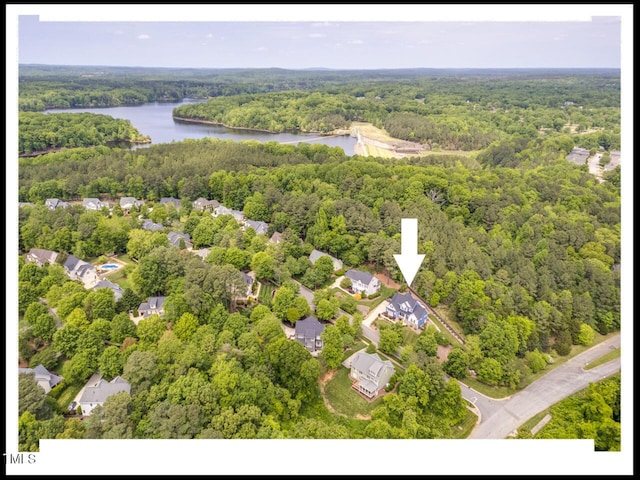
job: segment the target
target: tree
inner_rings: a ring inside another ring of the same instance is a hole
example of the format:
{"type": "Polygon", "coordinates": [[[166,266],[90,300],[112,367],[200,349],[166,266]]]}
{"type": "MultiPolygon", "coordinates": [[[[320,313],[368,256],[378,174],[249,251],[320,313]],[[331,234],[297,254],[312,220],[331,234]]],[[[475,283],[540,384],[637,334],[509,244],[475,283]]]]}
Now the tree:
{"type": "Polygon", "coordinates": [[[287,317],[287,312],[290,308],[295,307],[295,296],[293,292],[289,289],[285,287],[280,287],[276,292],[273,298],[273,306],[272,308],[277,317],[284,321],[287,317]]]}
{"type": "Polygon", "coordinates": [[[595,338],[595,331],[589,325],[585,324],[580,324],[580,333],[578,337],[578,343],[582,345],[586,345],[587,346],[592,344],[595,338]]]}
{"type": "Polygon", "coordinates": [[[55,351],[52,347],[48,347],[39,351],[35,354],[31,358],[29,362],[29,367],[34,368],[39,365],[43,365],[46,369],[50,370],[55,368],[58,362],[58,359],[55,351]]]}
{"type": "Polygon", "coordinates": [[[101,288],[89,293],[84,300],[83,306],[89,320],[93,320],[99,318],[110,320],[113,318],[116,312],[114,293],[110,288],[101,288]]]}
{"type": "Polygon", "coordinates": [[[430,325],[420,333],[416,342],[415,347],[416,351],[423,351],[426,355],[431,356],[436,356],[438,344],[436,338],[437,329],[430,325]]]}
{"type": "Polygon", "coordinates": [[[111,345],[105,349],[100,356],[98,363],[101,372],[105,379],[110,380],[121,374],[124,366],[124,355],[119,347],[111,345]]]}
{"type": "Polygon", "coordinates": [[[193,314],[189,313],[184,313],[176,323],[173,329],[177,337],[185,341],[189,341],[197,329],[199,325],[198,319],[193,314]]]}
{"type": "Polygon", "coordinates": [[[30,412],[35,416],[40,419],[48,418],[51,412],[46,402],[45,391],[35,382],[34,374],[20,373],[19,378],[18,398],[19,416],[26,412],[30,412]]]}
{"type": "Polygon", "coordinates": [[[33,325],[41,315],[49,314],[49,312],[46,306],[36,301],[30,304],[29,305],[24,313],[24,320],[28,322],[32,327],[33,325]]]}
{"type": "Polygon", "coordinates": [[[79,385],[85,382],[95,371],[98,366],[98,357],[94,356],[92,352],[79,352],[63,366],[63,375],[66,383],[79,385]]]}
{"type": "Polygon", "coordinates": [[[142,344],[148,347],[149,346],[157,343],[166,329],[166,323],[158,314],[154,314],[139,321],[136,332],[137,336],[142,344]]]}
{"type": "Polygon", "coordinates": [[[390,325],[380,328],[380,336],[378,346],[381,352],[391,355],[395,354],[400,346],[402,342],[402,335],[398,330],[395,325],[390,325]]]}
{"type": "Polygon", "coordinates": [[[251,263],[251,269],[256,273],[256,277],[261,280],[271,280],[275,277],[276,262],[274,258],[270,255],[265,252],[257,252],[253,257],[251,263]]]}
{"type": "Polygon", "coordinates": [[[341,280],[340,285],[341,287],[345,289],[348,289],[352,287],[352,282],[350,278],[346,277],[345,277],[341,280]]]}
{"type": "Polygon", "coordinates": [[[499,361],[495,359],[491,358],[485,358],[482,362],[478,370],[478,378],[485,383],[492,385],[498,385],[503,377],[503,372],[502,367],[499,361]]]}
{"type": "Polygon", "coordinates": [[[333,318],[337,315],[338,311],[338,305],[334,302],[330,301],[326,299],[321,299],[316,306],[316,315],[319,319],[324,320],[329,320],[333,318]]]}
{"type": "Polygon", "coordinates": [[[155,353],[144,351],[133,351],[126,360],[124,367],[122,376],[132,385],[132,394],[147,390],[155,383],[159,376],[160,372],[157,363],[157,359],[155,353]]]}
{"type": "Polygon", "coordinates": [[[327,366],[331,369],[335,369],[341,364],[343,353],[343,343],[342,334],[338,328],[333,325],[328,325],[320,336],[323,342],[323,347],[320,355],[327,366]]]}
{"type": "Polygon", "coordinates": [[[568,355],[571,351],[572,345],[571,339],[571,335],[569,331],[565,329],[560,331],[556,337],[554,344],[554,348],[559,355],[564,356],[568,355]]]}
{"type": "Polygon", "coordinates": [[[456,346],[450,351],[446,361],[444,362],[443,367],[444,371],[451,376],[457,379],[464,379],[467,374],[467,370],[469,359],[465,351],[460,347],[456,346]]]}
{"type": "Polygon", "coordinates": [[[52,340],[57,328],[56,323],[54,318],[51,314],[47,312],[37,317],[37,318],[32,324],[32,333],[35,337],[43,340],[48,341],[52,340]]]}
{"type": "Polygon", "coordinates": [[[122,312],[116,315],[111,322],[110,339],[112,343],[120,344],[128,337],[134,337],[136,333],[136,325],[130,318],[127,313],[122,312]]]}

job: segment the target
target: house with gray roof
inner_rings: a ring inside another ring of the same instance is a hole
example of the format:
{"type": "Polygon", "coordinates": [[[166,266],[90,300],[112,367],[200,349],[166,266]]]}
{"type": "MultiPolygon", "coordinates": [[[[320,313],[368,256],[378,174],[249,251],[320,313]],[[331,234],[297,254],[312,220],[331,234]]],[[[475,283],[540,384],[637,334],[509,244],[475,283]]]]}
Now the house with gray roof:
{"type": "Polygon", "coordinates": [[[255,280],[253,276],[250,274],[246,274],[248,273],[241,272],[242,275],[247,289],[246,292],[246,296],[247,298],[251,296],[252,295],[253,285],[255,280]]]}
{"type": "Polygon", "coordinates": [[[105,207],[109,208],[109,206],[108,202],[103,202],[101,201],[97,198],[84,198],[82,204],[85,209],[92,211],[98,211],[105,207]]]}
{"type": "Polygon", "coordinates": [[[192,207],[194,210],[205,211],[213,212],[215,208],[220,206],[219,202],[215,200],[209,200],[201,197],[193,202],[192,207]]]}
{"type": "Polygon", "coordinates": [[[176,232],[172,231],[168,233],[168,240],[170,245],[180,248],[181,246],[181,239],[184,243],[185,248],[190,249],[194,246],[190,239],[190,235],[180,232],[176,232]]]}
{"type": "Polygon", "coordinates": [[[86,288],[91,288],[97,284],[100,280],[100,278],[95,267],[92,265],[70,254],[64,264],[65,271],[72,280],[78,280],[82,282],[86,288]]]}
{"type": "Polygon", "coordinates": [[[213,216],[216,217],[222,215],[229,215],[233,216],[238,223],[242,223],[244,220],[244,214],[242,211],[234,210],[228,208],[220,204],[214,211],[213,216]]]}
{"type": "Polygon", "coordinates": [[[323,346],[323,342],[320,335],[323,333],[325,326],[318,321],[315,317],[310,316],[295,323],[295,340],[302,344],[306,349],[313,353],[322,350],[323,346]]]}
{"type": "Polygon", "coordinates": [[[172,205],[178,210],[181,206],[181,200],[173,197],[164,197],[160,199],[160,204],[167,206],[170,204],[174,204],[172,205]]]}
{"type": "Polygon", "coordinates": [[[148,219],[145,219],[141,227],[144,230],[151,231],[153,231],[151,232],[164,230],[165,227],[162,225],[154,222],[148,219]]]}
{"type": "Polygon", "coordinates": [[[122,209],[127,212],[134,207],[140,207],[143,205],[143,201],[139,200],[138,200],[134,197],[123,197],[119,199],[119,204],[122,209]]]}
{"type": "Polygon", "coordinates": [[[266,235],[268,231],[268,225],[267,223],[262,221],[246,220],[244,224],[246,229],[246,227],[248,227],[253,229],[256,233],[257,234],[261,234],[266,235]]]}
{"type": "Polygon", "coordinates": [[[402,294],[397,292],[386,307],[386,313],[390,318],[402,320],[404,324],[407,324],[419,328],[423,327],[427,319],[427,312],[426,307],[417,300],[409,293],[402,294]]]}
{"type": "Polygon", "coordinates": [[[106,400],[106,399],[115,394],[122,392],[130,393],[131,387],[127,381],[121,377],[119,375],[109,382],[101,378],[96,384],[89,386],[85,386],[78,403],[82,410],[83,417],[84,416],[90,415],[97,406],[102,406],[106,400]]]}
{"type": "Polygon", "coordinates": [[[45,394],[50,392],[52,388],[59,384],[63,379],[63,377],[54,374],[50,372],[41,364],[33,368],[19,368],[19,373],[25,373],[33,376],[37,384],[44,390],[45,394]]]}
{"type": "Polygon", "coordinates": [[[48,209],[53,210],[57,208],[66,208],[70,206],[70,204],[66,202],[60,200],[56,198],[45,199],[45,205],[48,209]]]}
{"type": "Polygon", "coordinates": [[[114,295],[114,299],[116,302],[122,298],[124,291],[120,285],[114,283],[107,279],[102,279],[92,288],[95,290],[102,288],[107,288],[113,291],[114,295]]]}
{"type": "Polygon", "coordinates": [[[145,318],[153,314],[164,315],[164,304],[167,297],[165,296],[161,296],[159,297],[149,297],[146,302],[141,303],[138,309],[139,316],[145,318]]]}
{"type": "Polygon", "coordinates": [[[334,267],[334,271],[342,270],[343,266],[342,261],[328,254],[315,249],[310,253],[309,259],[313,265],[320,258],[324,256],[328,257],[332,260],[334,267]]]}
{"type": "Polygon", "coordinates": [[[51,264],[55,263],[58,253],[53,251],[41,249],[33,248],[26,254],[26,261],[29,262],[34,263],[42,268],[46,264],[51,264]]]}
{"type": "Polygon", "coordinates": [[[351,280],[352,284],[351,289],[362,294],[371,295],[379,291],[381,285],[379,279],[378,279],[370,273],[357,270],[348,270],[344,275],[351,280]]]}
{"type": "Polygon", "coordinates": [[[350,376],[354,381],[353,388],[368,398],[371,399],[377,396],[378,392],[386,387],[395,372],[393,365],[389,360],[383,360],[376,354],[369,354],[364,351],[359,351],[352,357],[350,367],[350,376]]]}
{"type": "Polygon", "coordinates": [[[282,240],[282,233],[275,231],[269,240],[270,243],[279,244],[282,240]]]}

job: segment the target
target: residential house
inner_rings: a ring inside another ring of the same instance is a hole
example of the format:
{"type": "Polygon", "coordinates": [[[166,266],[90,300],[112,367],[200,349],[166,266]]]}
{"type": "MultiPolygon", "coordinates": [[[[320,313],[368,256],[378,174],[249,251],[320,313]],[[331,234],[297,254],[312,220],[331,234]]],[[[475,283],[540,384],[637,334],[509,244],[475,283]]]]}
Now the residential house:
{"type": "Polygon", "coordinates": [[[122,392],[130,393],[131,387],[129,383],[121,377],[117,376],[110,383],[103,379],[93,386],[85,386],[82,394],[78,402],[84,416],[90,415],[95,408],[103,405],[107,398],[115,394],[122,392]]]}
{"type": "Polygon", "coordinates": [[[168,240],[170,245],[180,248],[181,246],[181,239],[184,243],[185,248],[190,249],[194,246],[190,239],[190,235],[180,232],[172,232],[174,231],[168,233],[168,240]]]}
{"type": "Polygon", "coordinates": [[[381,285],[379,279],[369,273],[357,270],[348,270],[344,275],[352,281],[352,290],[362,294],[371,295],[379,291],[381,285]]]}
{"type": "Polygon", "coordinates": [[[230,215],[234,217],[238,223],[242,223],[244,220],[244,214],[242,211],[234,210],[228,208],[220,204],[214,211],[213,215],[216,217],[222,215],[230,215]]]}
{"type": "Polygon", "coordinates": [[[103,202],[101,201],[97,198],[84,198],[82,204],[85,209],[94,211],[98,211],[105,207],[109,208],[109,206],[108,202],[103,202]]]}
{"type": "Polygon", "coordinates": [[[383,360],[376,354],[369,354],[364,351],[360,351],[355,354],[351,361],[350,370],[350,376],[355,382],[352,387],[370,399],[375,397],[381,389],[384,389],[395,372],[393,365],[389,360],[383,360]]]}
{"type": "Polygon", "coordinates": [[[153,314],[164,315],[164,304],[166,300],[167,296],[161,296],[159,297],[149,297],[147,301],[140,304],[138,308],[138,312],[141,317],[145,318],[153,314]]]}
{"type": "Polygon", "coordinates": [[[173,205],[176,209],[180,209],[181,205],[181,200],[173,197],[164,197],[160,199],[160,204],[167,206],[170,204],[174,204],[173,205]]]}
{"type": "Polygon", "coordinates": [[[242,272],[240,273],[242,274],[246,287],[245,298],[251,297],[253,289],[253,285],[255,281],[254,275],[251,271],[249,274],[242,272]]]}
{"type": "Polygon", "coordinates": [[[70,204],[66,202],[60,200],[56,198],[45,199],[45,205],[48,209],[53,210],[57,208],[66,208],[70,206],[70,204]]]}
{"type": "Polygon", "coordinates": [[[19,368],[19,373],[33,374],[35,382],[45,391],[45,394],[50,392],[52,388],[61,382],[63,378],[54,374],[50,372],[41,364],[33,368],[19,368]]]}
{"type": "Polygon", "coordinates": [[[334,267],[334,271],[342,270],[343,266],[343,262],[338,259],[328,254],[319,251],[315,249],[311,252],[309,258],[312,264],[314,264],[320,258],[324,256],[328,257],[332,260],[334,267]]]}
{"type": "Polygon", "coordinates": [[[215,208],[219,207],[221,205],[215,200],[208,200],[202,197],[201,197],[194,201],[192,206],[194,210],[205,211],[213,212],[215,208]]]}
{"type": "Polygon", "coordinates": [[[107,279],[103,279],[98,282],[93,288],[95,290],[102,288],[107,288],[113,291],[114,295],[114,298],[116,302],[121,299],[124,292],[122,288],[118,284],[114,283],[107,279]]]}
{"type": "Polygon", "coordinates": [[[148,219],[147,220],[146,218],[141,227],[144,230],[153,231],[151,232],[164,230],[165,227],[161,224],[155,223],[148,219]]]}
{"type": "Polygon", "coordinates": [[[95,267],[88,263],[79,259],[70,254],[64,264],[65,271],[72,280],[78,280],[82,282],[86,288],[91,288],[97,284],[100,280],[100,278],[95,267]]]}
{"type": "Polygon", "coordinates": [[[137,199],[133,197],[123,197],[121,198],[120,199],[119,204],[122,209],[128,213],[133,207],[140,207],[143,205],[143,201],[137,199]]]}
{"type": "Polygon", "coordinates": [[[205,260],[207,256],[211,253],[211,250],[207,248],[204,248],[196,250],[191,250],[191,252],[198,256],[202,258],[202,260],[205,260]]]}
{"type": "Polygon", "coordinates": [[[268,231],[268,224],[262,221],[246,220],[245,223],[245,228],[248,227],[254,229],[255,233],[257,234],[261,234],[266,235],[268,231]]]}
{"type": "Polygon", "coordinates": [[[275,231],[269,240],[270,243],[279,244],[282,240],[282,233],[275,231]]]}
{"type": "Polygon", "coordinates": [[[386,314],[390,317],[396,319],[401,319],[406,324],[414,326],[418,328],[422,328],[427,319],[427,312],[426,307],[408,293],[403,294],[399,293],[396,293],[391,300],[386,309],[386,314]]]}
{"type": "Polygon", "coordinates": [[[26,261],[29,262],[34,263],[40,267],[43,267],[46,263],[52,264],[54,263],[59,253],[52,251],[34,248],[33,248],[26,254],[26,261]]]}
{"type": "Polygon", "coordinates": [[[295,339],[311,352],[320,351],[323,347],[323,342],[320,335],[323,333],[325,326],[318,321],[315,317],[310,316],[295,323],[295,339]]]}

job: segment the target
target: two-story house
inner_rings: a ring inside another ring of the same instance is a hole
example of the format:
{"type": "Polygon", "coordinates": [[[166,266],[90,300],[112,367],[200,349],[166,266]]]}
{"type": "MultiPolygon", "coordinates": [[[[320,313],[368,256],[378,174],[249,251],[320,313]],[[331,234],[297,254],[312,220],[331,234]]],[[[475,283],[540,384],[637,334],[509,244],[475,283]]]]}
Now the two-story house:
{"type": "Polygon", "coordinates": [[[381,360],[377,354],[369,354],[364,351],[360,351],[353,356],[350,367],[351,368],[350,375],[354,382],[352,387],[370,399],[375,397],[381,389],[384,389],[395,372],[393,365],[389,360],[381,360]]]}
{"type": "Polygon", "coordinates": [[[103,379],[99,380],[97,384],[85,387],[78,403],[84,416],[90,415],[95,408],[103,405],[107,398],[115,394],[122,392],[130,393],[131,387],[129,383],[121,377],[118,376],[109,382],[103,379]]]}
{"type": "Polygon", "coordinates": [[[325,327],[314,316],[310,316],[295,323],[295,340],[299,342],[312,353],[321,350],[323,347],[323,342],[321,336],[325,327]]]}
{"type": "Polygon", "coordinates": [[[408,293],[402,294],[397,292],[386,307],[386,314],[390,317],[396,319],[401,319],[404,323],[421,329],[427,320],[427,312],[426,307],[408,293]]]}
{"type": "Polygon", "coordinates": [[[348,270],[344,275],[351,280],[352,284],[351,289],[362,294],[371,295],[379,291],[381,285],[379,279],[367,272],[356,270],[348,270]]]}
{"type": "Polygon", "coordinates": [[[78,280],[82,282],[85,288],[93,288],[100,280],[99,274],[94,266],[70,254],[64,264],[65,271],[71,280],[78,280]]]}
{"type": "Polygon", "coordinates": [[[313,264],[320,258],[324,256],[328,257],[332,260],[335,272],[343,268],[343,262],[340,260],[328,254],[315,249],[314,249],[309,256],[309,261],[313,264]]]}
{"type": "Polygon", "coordinates": [[[164,303],[167,297],[165,296],[161,296],[159,297],[149,297],[147,301],[140,304],[138,308],[138,312],[139,316],[145,318],[153,314],[164,315],[164,303]]]}

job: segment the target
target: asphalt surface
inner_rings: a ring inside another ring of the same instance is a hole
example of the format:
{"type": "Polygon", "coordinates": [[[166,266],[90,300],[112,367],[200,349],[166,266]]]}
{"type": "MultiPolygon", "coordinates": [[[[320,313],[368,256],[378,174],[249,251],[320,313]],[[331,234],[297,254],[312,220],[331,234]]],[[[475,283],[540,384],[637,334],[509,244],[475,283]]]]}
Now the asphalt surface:
{"type": "Polygon", "coordinates": [[[485,439],[503,439],[507,437],[531,417],[561,400],[586,387],[591,383],[598,381],[619,371],[621,367],[621,359],[618,358],[590,370],[583,370],[584,365],[597,359],[609,351],[620,346],[620,335],[618,334],[582,353],[554,369],[518,393],[505,399],[490,399],[461,383],[462,396],[473,403],[479,412],[480,420],[468,438],[485,439]]]}

